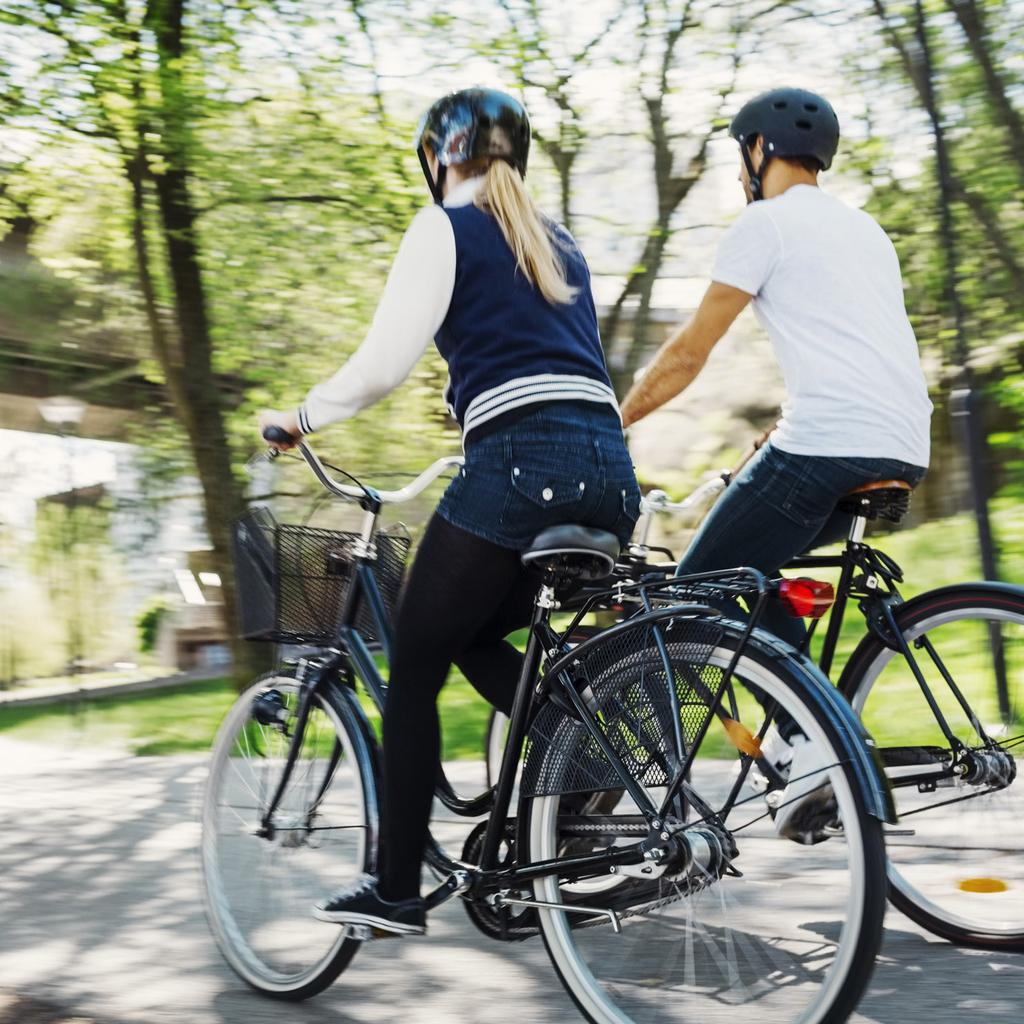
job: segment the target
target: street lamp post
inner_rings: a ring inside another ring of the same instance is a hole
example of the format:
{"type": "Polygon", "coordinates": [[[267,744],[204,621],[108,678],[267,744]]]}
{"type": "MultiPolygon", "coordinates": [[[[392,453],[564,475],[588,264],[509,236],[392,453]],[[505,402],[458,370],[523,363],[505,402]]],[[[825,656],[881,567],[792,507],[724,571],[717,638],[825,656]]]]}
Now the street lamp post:
{"type": "Polygon", "coordinates": [[[81,632],[78,578],[77,566],[72,564],[77,540],[77,499],[72,439],[76,433],[87,408],[86,403],[72,396],[57,396],[46,399],[39,403],[40,416],[64,441],[68,483],[67,529],[61,531],[65,560],[65,570],[68,574],[69,592],[68,654],[70,674],[74,678],[77,674],[81,657],[81,632]]]}

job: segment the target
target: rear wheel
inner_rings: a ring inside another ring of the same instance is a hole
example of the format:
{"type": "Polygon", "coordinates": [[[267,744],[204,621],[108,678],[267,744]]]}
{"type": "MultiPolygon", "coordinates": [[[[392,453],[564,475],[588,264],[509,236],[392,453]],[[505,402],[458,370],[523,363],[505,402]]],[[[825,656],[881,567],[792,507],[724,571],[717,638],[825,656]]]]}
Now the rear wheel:
{"type": "Polygon", "coordinates": [[[900,778],[948,768],[948,745],[905,659],[873,637],[864,641],[851,658],[839,685],[880,745],[893,786],[901,823],[887,843],[891,897],[895,906],[924,928],[953,942],[985,948],[1024,950],[1024,590],[983,584],[949,588],[919,597],[897,609],[897,620],[940,708],[958,739],[973,751],[982,746],[980,737],[943,678],[943,668],[963,693],[993,744],[980,765],[993,770],[924,784],[900,785],[900,778]],[[997,662],[1006,686],[1001,700],[997,684],[997,662]]]}
{"type": "MultiPolygon", "coordinates": [[[[718,721],[713,721],[699,748],[686,788],[682,831],[696,844],[735,841],[734,872],[721,861],[653,878],[625,877],[618,886],[580,899],[554,874],[534,883],[537,900],[612,908],[620,915],[622,931],[616,935],[607,919],[555,909],[538,911],[542,934],[556,971],[586,1019],[601,1024],[731,1024],[740,1018],[813,1024],[846,1021],[866,987],[880,943],[885,904],[883,839],[880,822],[870,815],[832,722],[804,694],[825,681],[797,662],[788,662],[756,644],[748,645],[737,666],[737,676],[757,686],[793,716],[817,748],[836,799],[834,835],[816,846],[801,846],[776,836],[762,796],[745,783],[732,810],[708,827],[736,783],[739,758],[718,721]]],[[[695,663],[693,643],[667,643],[687,741],[692,742],[700,712],[693,684],[695,674],[714,691],[739,642],[727,634],[695,663]]],[[[634,708],[631,722],[664,725],[664,706],[640,696],[658,683],[651,659],[625,659],[604,676],[613,682],[606,693],[591,679],[605,722],[626,705],[634,708]]],[[[554,793],[531,799],[528,827],[530,861],[556,857],[565,841],[563,798],[554,793]]],[[[594,824],[607,847],[634,843],[647,832],[636,828],[636,808],[627,797],[594,824]]],[[[742,723],[757,735],[764,718],[758,703],[744,700],[742,723]]],[[[553,745],[546,755],[550,775],[568,755],[553,745]]],[[[658,807],[666,789],[645,786],[658,807]]],[[[632,775],[642,784],[654,775],[632,775]]],[[[535,776],[527,765],[527,786],[535,776]]]]}
{"type": "Polygon", "coordinates": [[[228,964],[244,981],[266,995],[296,1001],[316,994],[331,984],[357,951],[360,942],[345,938],[345,930],[312,917],[313,905],[332,890],[373,868],[376,827],[376,794],[371,750],[358,708],[347,692],[325,687],[315,696],[296,762],[269,829],[261,821],[281,778],[298,709],[299,685],[294,676],[277,673],[261,678],[238,698],[222,724],[215,741],[202,806],[202,864],[207,915],[215,938],[228,964]]]}

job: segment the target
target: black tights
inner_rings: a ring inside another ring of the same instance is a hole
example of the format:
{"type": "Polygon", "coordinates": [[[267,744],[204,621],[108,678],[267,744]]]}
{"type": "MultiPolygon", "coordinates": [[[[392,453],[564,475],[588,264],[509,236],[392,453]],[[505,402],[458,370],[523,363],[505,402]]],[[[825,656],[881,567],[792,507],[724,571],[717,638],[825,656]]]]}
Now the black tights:
{"type": "Polygon", "coordinates": [[[454,662],[482,696],[505,713],[510,713],[523,656],[504,638],[529,622],[539,580],[522,568],[518,552],[493,544],[456,527],[435,514],[428,524],[405,587],[397,615],[388,693],[383,722],[383,798],[381,811],[380,892],[388,900],[406,899],[418,895],[440,751],[440,730],[436,701],[454,662]]]}

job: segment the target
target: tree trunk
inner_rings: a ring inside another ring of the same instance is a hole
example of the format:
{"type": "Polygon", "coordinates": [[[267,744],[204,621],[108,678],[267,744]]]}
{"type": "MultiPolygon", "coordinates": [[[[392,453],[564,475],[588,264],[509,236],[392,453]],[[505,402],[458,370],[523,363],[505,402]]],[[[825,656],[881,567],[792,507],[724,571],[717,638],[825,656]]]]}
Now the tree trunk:
{"type": "Polygon", "coordinates": [[[560,205],[562,224],[568,231],[572,232],[571,195],[571,179],[573,166],[575,159],[575,153],[563,153],[560,158],[555,164],[559,179],[560,205]]]}
{"type": "Polygon", "coordinates": [[[661,217],[649,235],[640,261],[644,269],[636,275],[632,291],[639,299],[632,322],[630,343],[623,362],[617,373],[617,385],[624,392],[630,387],[649,347],[649,331],[653,289],[657,281],[668,241],[671,235],[669,224],[661,217]]]}
{"type": "Polygon", "coordinates": [[[231,524],[245,509],[244,489],[233,473],[218,387],[214,375],[208,306],[202,276],[196,206],[191,196],[189,136],[186,114],[188,106],[182,67],[184,0],[152,0],[148,15],[156,36],[160,64],[158,112],[162,126],[163,171],[152,175],[173,294],[173,310],[181,361],[180,372],[175,373],[176,407],[189,441],[202,491],[206,525],[217,573],[221,580],[226,632],[230,640],[236,681],[241,685],[266,659],[237,636],[237,598],[231,550],[231,524]]]}
{"type": "Polygon", "coordinates": [[[634,294],[640,296],[632,327],[629,345],[621,365],[612,375],[617,392],[622,395],[630,387],[647,347],[651,305],[654,285],[659,275],[668,243],[672,235],[671,222],[678,208],[700,178],[706,166],[706,152],[711,135],[709,131],[703,138],[697,153],[688,164],[683,175],[673,176],[671,172],[671,157],[667,149],[655,151],[655,181],[658,198],[658,212],[656,221],[648,234],[638,268],[631,273],[603,325],[607,345],[613,344],[626,299],[634,294]]]}
{"type": "Polygon", "coordinates": [[[561,221],[567,230],[572,231],[571,199],[572,181],[572,174],[577,152],[566,147],[561,130],[559,138],[555,141],[534,131],[534,140],[551,162],[558,176],[559,190],[559,205],[561,221]]]}

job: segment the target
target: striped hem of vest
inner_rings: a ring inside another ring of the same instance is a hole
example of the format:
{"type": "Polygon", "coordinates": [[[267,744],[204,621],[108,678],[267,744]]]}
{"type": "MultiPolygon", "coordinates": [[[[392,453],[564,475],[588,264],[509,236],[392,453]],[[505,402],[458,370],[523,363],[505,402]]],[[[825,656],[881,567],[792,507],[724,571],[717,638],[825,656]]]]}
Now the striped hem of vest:
{"type": "Polygon", "coordinates": [[[462,426],[463,437],[477,427],[498,416],[525,405],[541,402],[570,401],[595,401],[609,404],[618,412],[618,403],[612,388],[603,382],[579,375],[542,374],[511,380],[476,396],[466,409],[462,426]]]}

